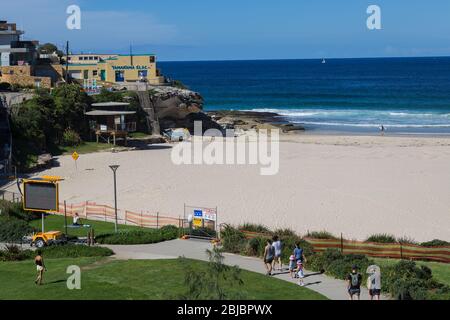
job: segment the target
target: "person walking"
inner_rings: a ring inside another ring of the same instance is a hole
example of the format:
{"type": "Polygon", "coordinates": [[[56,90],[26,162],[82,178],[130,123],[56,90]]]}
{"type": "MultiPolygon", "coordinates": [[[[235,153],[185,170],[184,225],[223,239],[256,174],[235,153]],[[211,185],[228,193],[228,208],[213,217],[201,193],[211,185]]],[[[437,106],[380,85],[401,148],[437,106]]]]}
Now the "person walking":
{"type": "Polygon", "coordinates": [[[354,266],[353,264],[351,273],[347,275],[347,288],[350,300],[354,300],[354,297],[356,294],[357,300],[361,300],[360,299],[361,288],[360,290],[362,279],[362,275],[358,272],[358,268],[355,264],[354,266]]]}
{"type": "Polygon", "coordinates": [[[276,270],[275,266],[278,262],[279,266],[279,271],[282,271],[282,261],[281,257],[282,253],[282,243],[278,236],[276,234],[273,238],[273,245],[275,252],[275,254],[273,264],[273,270],[276,270]]]}
{"type": "Polygon", "coordinates": [[[35,257],[35,263],[37,270],[37,277],[35,281],[35,284],[40,285],[42,285],[44,271],[47,271],[47,269],[46,269],[42,255],[42,253],[39,249],[37,252],[37,254],[35,257]]]}
{"type": "Polygon", "coordinates": [[[272,276],[272,265],[274,258],[275,254],[275,250],[272,244],[272,240],[268,239],[267,242],[267,244],[264,250],[264,262],[267,272],[266,274],[270,276],[271,274],[272,276]]]}
{"type": "Polygon", "coordinates": [[[307,262],[306,258],[304,254],[304,250],[301,247],[299,242],[298,241],[295,245],[295,248],[293,254],[295,258],[295,262],[297,263],[299,261],[303,263],[305,263],[307,262]]]}
{"type": "Polygon", "coordinates": [[[381,274],[380,269],[377,265],[372,265],[367,269],[367,273],[369,274],[367,281],[367,287],[369,291],[370,300],[380,300],[381,292],[381,274]]]}

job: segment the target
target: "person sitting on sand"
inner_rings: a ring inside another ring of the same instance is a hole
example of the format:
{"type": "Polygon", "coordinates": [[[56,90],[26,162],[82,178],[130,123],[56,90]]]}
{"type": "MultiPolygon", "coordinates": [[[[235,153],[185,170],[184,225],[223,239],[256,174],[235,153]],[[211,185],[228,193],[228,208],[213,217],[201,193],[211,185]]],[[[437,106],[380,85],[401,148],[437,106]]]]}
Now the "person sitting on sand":
{"type": "Polygon", "coordinates": [[[79,213],[75,213],[75,215],[73,217],[73,225],[77,226],[81,226],[82,224],[81,220],[78,214],[79,213]]]}
{"type": "Polygon", "coordinates": [[[275,254],[275,250],[273,246],[272,245],[272,240],[268,239],[267,242],[267,244],[264,251],[264,263],[267,270],[267,275],[272,275],[272,265],[274,258],[275,254]]]}

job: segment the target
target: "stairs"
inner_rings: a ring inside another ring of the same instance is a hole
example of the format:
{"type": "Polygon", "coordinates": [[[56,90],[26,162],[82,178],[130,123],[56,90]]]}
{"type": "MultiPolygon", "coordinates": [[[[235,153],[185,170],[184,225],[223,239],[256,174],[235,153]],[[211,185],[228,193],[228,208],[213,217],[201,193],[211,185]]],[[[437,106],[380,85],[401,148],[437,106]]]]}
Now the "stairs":
{"type": "Polygon", "coordinates": [[[7,175],[11,172],[12,143],[12,139],[9,121],[9,115],[8,111],[7,106],[3,105],[2,99],[0,99],[0,176],[7,175]]]}
{"type": "Polygon", "coordinates": [[[147,115],[147,123],[148,127],[151,131],[150,134],[155,135],[160,135],[160,127],[159,122],[156,116],[154,107],[150,99],[149,94],[145,87],[141,86],[143,87],[139,87],[137,92],[141,106],[146,113],[147,115]]]}

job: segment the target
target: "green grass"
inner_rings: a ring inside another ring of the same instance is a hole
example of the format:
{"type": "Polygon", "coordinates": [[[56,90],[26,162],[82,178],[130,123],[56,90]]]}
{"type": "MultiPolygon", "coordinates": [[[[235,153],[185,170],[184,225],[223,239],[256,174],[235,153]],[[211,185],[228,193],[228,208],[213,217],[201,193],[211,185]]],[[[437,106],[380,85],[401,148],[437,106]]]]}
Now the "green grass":
{"type": "Polygon", "coordinates": [[[75,151],[79,154],[84,154],[96,152],[106,150],[111,148],[114,146],[111,144],[104,143],[88,142],[84,142],[80,145],[75,147],[62,146],[58,146],[58,151],[54,154],[71,154],[75,151]]]}
{"type": "Polygon", "coordinates": [[[131,132],[130,134],[129,132],[129,137],[132,138],[145,138],[150,136],[149,134],[142,132],[131,132]]]}
{"type": "MultiPolygon", "coordinates": [[[[47,271],[44,276],[44,285],[39,287],[34,284],[35,274],[35,267],[32,261],[12,262],[0,262],[0,299],[10,299],[14,300],[27,299],[78,299],[82,300],[91,299],[97,300],[106,299],[153,299],[158,300],[176,297],[185,292],[183,264],[178,259],[170,260],[134,260],[122,261],[109,258],[81,258],[77,259],[46,259],[47,271]],[[71,265],[77,265],[81,267],[81,290],[68,290],[66,286],[67,277],[66,268],[71,265]]],[[[278,299],[313,300],[325,299],[325,297],[315,292],[286,281],[243,270],[241,275],[245,285],[238,287],[234,287],[230,290],[244,292],[246,299],[255,299],[274,300],[278,299]]],[[[205,268],[206,262],[188,260],[198,269],[205,268]]]]}
{"type": "MultiPolygon", "coordinates": [[[[437,281],[446,285],[450,286],[450,264],[444,263],[435,262],[415,261],[419,265],[423,265],[427,266],[432,270],[433,278],[437,281]]],[[[380,266],[387,266],[394,265],[400,261],[397,259],[374,258],[371,258],[380,266]]]]}
{"type": "MultiPolygon", "coordinates": [[[[95,235],[105,234],[114,232],[114,223],[99,221],[89,220],[81,218],[82,223],[90,225],[94,229],[95,235]]],[[[60,231],[65,232],[64,223],[64,216],[50,215],[45,218],[45,231],[60,231]]],[[[86,236],[90,228],[68,228],[68,234],[74,236],[86,236]]],[[[141,230],[144,229],[136,226],[122,225],[118,225],[118,230],[141,230]]],[[[42,229],[41,228],[41,219],[30,221],[30,225],[38,230],[42,229]]],[[[67,221],[68,225],[72,225],[72,218],[67,216],[67,221]]]]}

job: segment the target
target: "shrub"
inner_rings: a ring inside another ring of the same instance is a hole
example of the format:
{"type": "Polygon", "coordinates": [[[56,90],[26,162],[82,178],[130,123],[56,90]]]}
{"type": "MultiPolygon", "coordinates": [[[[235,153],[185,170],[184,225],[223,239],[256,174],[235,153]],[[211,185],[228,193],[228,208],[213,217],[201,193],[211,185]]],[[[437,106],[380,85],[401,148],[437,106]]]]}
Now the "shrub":
{"type": "Polygon", "coordinates": [[[375,263],[363,255],[356,255],[354,254],[344,255],[336,249],[327,249],[326,251],[312,255],[308,262],[308,268],[320,272],[324,272],[336,278],[345,279],[350,272],[353,265],[357,265],[360,273],[363,277],[363,284],[366,280],[367,276],[365,272],[368,266],[375,263]]]}
{"type": "Polygon", "coordinates": [[[418,243],[418,242],[411,238],[406,236],[400,238],[397,238],[396,242],[397,241],[399,243],[404,244],[408,244],[417,245],[418,243]]]}
{"type": "Polygon", "coordinates": [[[276,229],[273,233],[273,234],[279,236],[277,237],[282,237],[286,238],[289,237],[297,237],[297,235],[293,230],[289,229],[276,229]]]}
{"type": "Polygon", "coordinates": [[[75,131],[69,128],[68,128],[64,131],[62,141],[64,146],[69,146],[74,147],[72,146],[77,146],[81,143],[81,139],[79,134],[75,131]]]}
{"type": "Polygon", "coordinates": [[[432,279],[432,273],[430,269],[424,266],[418,267],[415,262],[403,260],[394,265],[384,268],[382,274],[382,285],[395,299],[402,300],[423,300],[428,298],[428,290],[436,288],[436,284],[432,279]]]}
{"type": "Polygon", "coordinates": [[[259,233],[266,233],[270,234],[271,233],[269,229],[266,226],[258,224],[245,223],[237,228],[242,231],[256,232],[259,233]]]}
{"type": "Polygon", "coordinates": [[[33,227],[29,226],[27,222],[14,218],[0,217],[0,241],[5,242],[16,242],[21,241],[24,236],[33,232],[33,227]]]}
{"type": "Polygon", "coordinates": [[[103,244],[115,244],[119,245],[128,244],[145,244],[156,243],[169,240],[176,239],[179,234],[179,229],[175,227],[170,226],[166,226],[160,229],[133,230],[123,231],[117,233],[105,234],[100,235],[96,237],[96,242],[103,244]]]}
{"type": "Polygon", "coordinates": [[[327,231],[323,230],[324,231],[308,231],[306,237],[317,239],[336,239],[338,238],[331,233],[327,231]]]}
{"type": "Polygon", "coordinates": [[[435,239],[427,242],[423,242],[419,244],[422,246],[432,246],[430,247],[437,246],[449,246],[450,244],[450,242],[445,241],[443,240],[435,239]]]}
{"type": "Polygon", "coordinates": [[[70,245],[52,246],[46,247],[41,249],[44,258],[66,258],[89,257],[97,257],[110,256],[114,254],[112,250],[108,248],[96,246],[92,246],[80,245],[68,244],[70,245]]]}
{"type": "Polygon", "coordinates": [[[4,250],[0,250],[0,261],[21,261],[29,258],[33,253],[31,250],[22,250],[16,245],[6,245],[4,250]]]}
{"type": "Polygon", "coordinates": [[[387,234],[375,234],[373,235],[372,235],[365,240],[365,242],[388,243],[395,243],[397,242],[395,237],[393,235],[387,234]]]}
{"type": "Polygon", "coordinates": [[[12,218],[16,218],[20,220],[26,221],[30,222],[29,221],[40,218],[41,214],[37,212],[24,211],[22,202],[13,202],[5,200],[0,200],[0,205],[1,215],[4,216],[12,218]]]}
{"type": "Polygon", "coordinates": [[[237,229],[232,227],[233,226],[226,225],[222,231],[221,230],[221,235],[222,243],[224,250],[230,252],[234,253],[238,253],[242,252],[245,248],[246,241],[247,241],[245,236],[243,232],[237,229]]]}
{"type": "Polygon", "coordinates": [[[266,245],[267,241],[267,238],[260,237],[256,237],[248,240],[246,244],[245,254],[251,256],[262,256],[264,253],[264,249],[266,245]]]}

